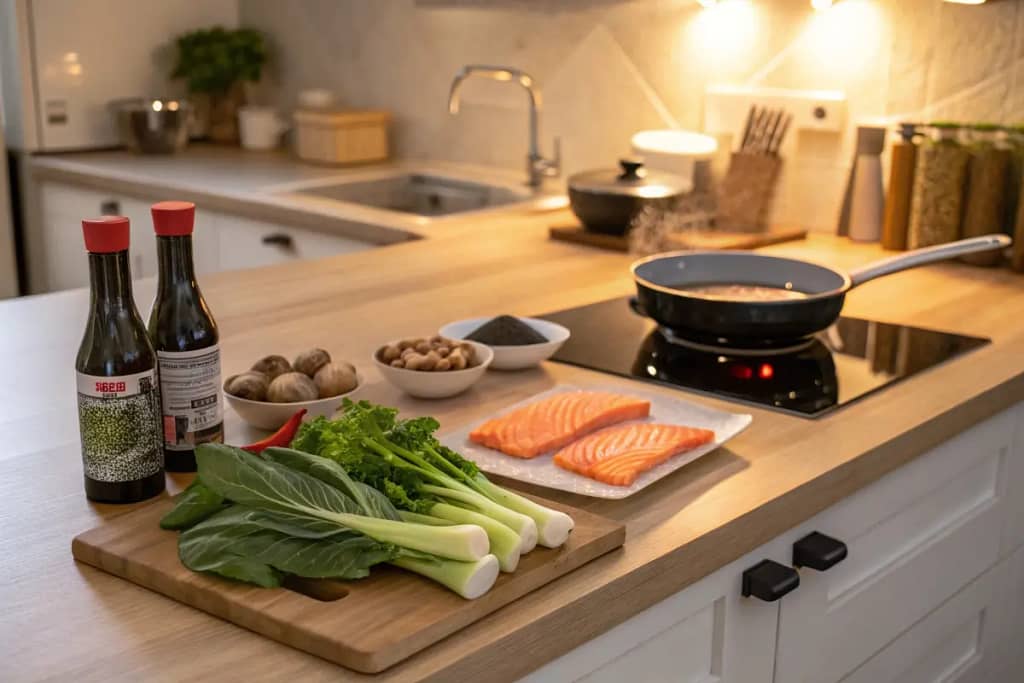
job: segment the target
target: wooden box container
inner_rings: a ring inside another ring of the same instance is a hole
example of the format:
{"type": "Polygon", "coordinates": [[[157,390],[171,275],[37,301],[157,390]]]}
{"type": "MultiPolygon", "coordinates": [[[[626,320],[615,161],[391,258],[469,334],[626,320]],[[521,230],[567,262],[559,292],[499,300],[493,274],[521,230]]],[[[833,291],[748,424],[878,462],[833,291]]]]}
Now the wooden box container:
{"type": "Polygon", "coordinates": [[[296,153],[300,159],[316,163],[331,164],[354,164],[386,160],[389,154],[388,126],[391,118],[390,113],[383,111],[357,110],[298,110],[294,113],[296,153]]]}

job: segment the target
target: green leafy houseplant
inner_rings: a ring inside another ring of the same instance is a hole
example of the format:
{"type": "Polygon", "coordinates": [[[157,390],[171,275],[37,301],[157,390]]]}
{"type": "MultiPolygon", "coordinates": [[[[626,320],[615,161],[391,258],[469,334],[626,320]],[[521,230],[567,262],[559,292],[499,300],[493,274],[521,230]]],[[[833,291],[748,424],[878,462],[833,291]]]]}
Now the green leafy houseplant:
{"type": "Polygon", "coordinates": [[[244,102],[244,82],[258,82],[267,59],[267,51],[263,34],[253,29],[226,29],[218,27],[193,31],[176,38],[177,58],[171,77],[177,79],[184,79],[191,94],[209,98],[209,136],[216,141],[231,142],[238,140],[237,110],[244,102]]]}

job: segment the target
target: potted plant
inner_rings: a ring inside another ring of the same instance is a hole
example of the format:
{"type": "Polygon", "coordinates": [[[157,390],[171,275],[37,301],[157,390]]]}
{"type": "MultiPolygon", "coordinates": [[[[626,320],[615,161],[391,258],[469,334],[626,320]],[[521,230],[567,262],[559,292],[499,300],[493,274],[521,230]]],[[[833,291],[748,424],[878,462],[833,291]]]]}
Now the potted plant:
{"type": "Polygon", "coordinates": [[[226,29],[219,26],[183,34],[176,39],[177,59],[171,78],[185,79],[188,91],[193,96],[199,116],[208,116],[206,129],[211,140],[219,142],[238,142],[237,111],[245,102],[244,82],[258,82],[267,57],[266,45],[262,33],[251,29],[226,29]],[[209,100],[204,108],[203,99],[209,100]]]}

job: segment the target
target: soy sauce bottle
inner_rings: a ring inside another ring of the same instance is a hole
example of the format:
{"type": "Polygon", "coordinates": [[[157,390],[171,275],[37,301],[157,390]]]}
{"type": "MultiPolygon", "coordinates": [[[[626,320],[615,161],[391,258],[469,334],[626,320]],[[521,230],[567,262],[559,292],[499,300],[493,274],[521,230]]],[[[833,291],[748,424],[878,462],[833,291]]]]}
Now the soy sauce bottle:
{"type": "Polygon", "coordinates": [[[221,364],[217,326],[197,284],[193,262],[192,235],[194,227],[195,205],[189,202],[168,201],[154,204],[151,209],[158,249],[158,290],[149,321],[149,335],[155,349],[158,363],[163,411],[163,447],[167,471],[188,472],[196,470],[195,447],[203,443],[222,442],[224,437],[221,391],[221,364]]]}
{"type": "Polygon", "coordinates": [[[78,406],[86,497],[97,502],[128,503],[143,500],[159,494],[165,487],[160,425],[161,414],[155,354],[133,299],[128,253],[129,243],[129,220],[119,215],[81,221],[89,261],[91,294],[89,315],[76,361],[78,406]]]}

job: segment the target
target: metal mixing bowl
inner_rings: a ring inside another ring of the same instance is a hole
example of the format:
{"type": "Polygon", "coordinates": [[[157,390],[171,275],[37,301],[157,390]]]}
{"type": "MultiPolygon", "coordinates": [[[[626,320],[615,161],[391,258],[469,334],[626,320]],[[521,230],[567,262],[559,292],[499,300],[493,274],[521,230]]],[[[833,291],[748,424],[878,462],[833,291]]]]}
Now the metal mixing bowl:
{"type": "Polygon", "coordinates": [[[187,146],[192,108],[186,100],[158,99],[138,99],[113,101],[110,106],[121,143],[133,152],[148,154],[170,154],[178,151],[187,146]]]}

